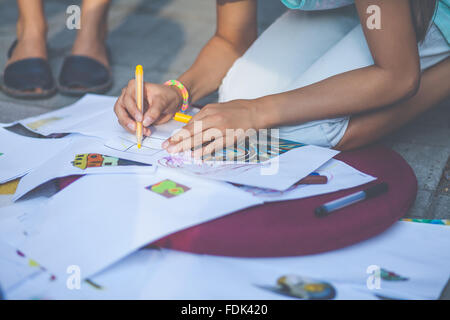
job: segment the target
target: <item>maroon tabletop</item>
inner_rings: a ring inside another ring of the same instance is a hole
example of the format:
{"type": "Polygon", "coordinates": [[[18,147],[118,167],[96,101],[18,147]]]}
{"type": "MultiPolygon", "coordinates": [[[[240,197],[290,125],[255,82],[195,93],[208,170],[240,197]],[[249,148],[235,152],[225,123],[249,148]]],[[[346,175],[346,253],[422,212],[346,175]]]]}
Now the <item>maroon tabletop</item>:
{"type": "Polygon", "coordinates": [[[253,257],[297,256],[329,251],[347,246],[372,237],[384,231],[405,214],[415,200],[417,189],[417,180],[411,168],[399,154],[385,147],[379,145],[340,154],[335,158],[343,161],[359,170],[378,178],[378,180],[366,185],[325,195],[296,200],[269,203],[236,212],[218,219],[183,230],[158,240],[152,244],[162,247],[195,253],[228,256],[253,257]],[[388,182],[389,192],[376,198],[361,202],[334,213],[325,218],[317,218],[314,214],[314,209],[324,203],[363,189],[379,182],[388,182]]]}

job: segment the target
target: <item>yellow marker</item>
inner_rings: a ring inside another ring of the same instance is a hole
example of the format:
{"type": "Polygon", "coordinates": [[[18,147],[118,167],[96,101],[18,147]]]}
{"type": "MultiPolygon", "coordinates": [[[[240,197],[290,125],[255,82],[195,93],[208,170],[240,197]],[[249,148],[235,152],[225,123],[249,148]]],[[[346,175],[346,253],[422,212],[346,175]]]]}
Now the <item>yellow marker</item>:
{"type": "MultiPolygon", "coordinates": [[[[137,107],[141,114],[143,113],[143,88],[144,84],[143,77],[143,69],[141,65],[137,65],[136,68],[135,74],[136,86],[136,97],[137,107]]],[[[137,145],[140,150],[142,142],[143,134],[143,127],[142,122],[137,122],[136,131],[137,145]]]]}
{"type": "Polygon", "coordinates": [[[174,120],[185,123],[188,123],[192,117],[192,116],[182,113],[178,112],[174,115],[174,120]]]}

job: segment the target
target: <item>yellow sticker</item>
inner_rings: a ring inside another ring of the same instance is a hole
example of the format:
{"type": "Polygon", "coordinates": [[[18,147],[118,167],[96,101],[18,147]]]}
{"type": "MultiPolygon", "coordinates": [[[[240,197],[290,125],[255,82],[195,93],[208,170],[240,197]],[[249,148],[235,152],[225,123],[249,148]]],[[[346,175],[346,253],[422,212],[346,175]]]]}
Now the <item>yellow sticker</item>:
{"type": "Polygon", "coordinates": [[[18,179],[2,184],[0,184],[0,195],[10,195],[15,193],[20,179],[18,179]]]}

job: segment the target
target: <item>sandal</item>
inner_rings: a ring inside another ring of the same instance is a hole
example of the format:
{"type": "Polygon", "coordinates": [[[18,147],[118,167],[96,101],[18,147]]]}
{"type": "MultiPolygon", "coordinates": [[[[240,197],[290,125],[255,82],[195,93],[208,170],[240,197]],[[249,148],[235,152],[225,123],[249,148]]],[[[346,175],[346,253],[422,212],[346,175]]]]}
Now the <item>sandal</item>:
{"type": "Polygon", "coordinates": [[[110,69],[105,66],[101,63],[94,59],[86,56],[76,55],[71,55],[65,58],[59,77],[59,82],[58,87],[60,92],[67,95],[77,95],[75,96],[83,95],[87,93],[104,93],[110,89],[112,85],[112,75],[110,69]]]}
{"type": "MultiPolygon", "coordinates": [[[[42,58],[27,58],[11,63],[5,68],[3,76],[3,84],[2,89],[6,94],[16,98],[27,99],[48,98],[56,92],[56,88],[50,66],[47,60],[42,58]],[[35,91],[39,89],[39,93],[35,91]]],[[[8,59],[12,56],[14,50],[17,44],[17,40],[15,40],[8,51],[8,59]]]]}

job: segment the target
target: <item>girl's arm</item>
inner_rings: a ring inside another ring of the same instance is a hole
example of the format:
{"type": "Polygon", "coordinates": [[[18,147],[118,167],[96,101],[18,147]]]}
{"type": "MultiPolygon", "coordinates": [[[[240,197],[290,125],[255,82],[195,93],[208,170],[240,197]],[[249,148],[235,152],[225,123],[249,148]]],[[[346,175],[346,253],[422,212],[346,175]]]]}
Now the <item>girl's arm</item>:
{"type": "Polygon", "coordinates": [[[356,5],[365,35],[375,63],[371,66],[343,73],[302,88],[279,94],[261,98],[254,102],[261,106],[258,114],[265,115],[262,123],[267,127],[307,122],[313,120],[349,115],[376,109],[390,104],[413,95],[418,88],[420,76],[420,65],[416,37],[410,11],[409,0],[356,0],[356,5]],[[367,16],[366,12],[368,5],[378,5],[381,9],[381,29],[369,30],[366,25],[367,16]]]}
{"type": "Polygon", "coordinates": [[[228,0],[217,0],[217,25],[215,34],[203,48],[194,63],[179,79],[187,88],[191,97],[191,101],[196,101],[216,90],[220,85],[226,74],[237,58],[243,55],[257,37],[257,0],[251,0],[232,1],[228,0]]]}
{"type": "Polygon", "coordinates": [[[394,131],[414,119],[419,115],[450,96],[450,65],[450,58],[447,59],[428,69],[422,75],[419,89],[417,93],[409,99],[400,102],[386,108],[357,115],[351,118],[347,129],[344,136],[335,148],[339,150],[347,150],[354,149],[369,144],[394,131]]]}
{"type": "MultiPolygon", "coordinates": [[[[179,79],[189,91],[191,101],[195,101],[207,95],[217,89],[225,75],[237,58],[243,54],[257,37],[256,0],[217,0],[217,26],[215,34],[201,51],[192,67],[182,75],[179,79]]],[[[114,107],[119,123],[132,134],[136,129],[136,121],[143,122],[144,128],[144,135],[149,136],[151,132],[148,126],[153,123],[157,124],[166,122],[172,118],[175,112],[179,111],[182,101],[182,96],[178,88],[158,84],[144,83],[144,104],[146,110],[144,116],[137,108],[135,98],[135,80],[130,80],[128,84],[123,90],[114,107]]]]}

